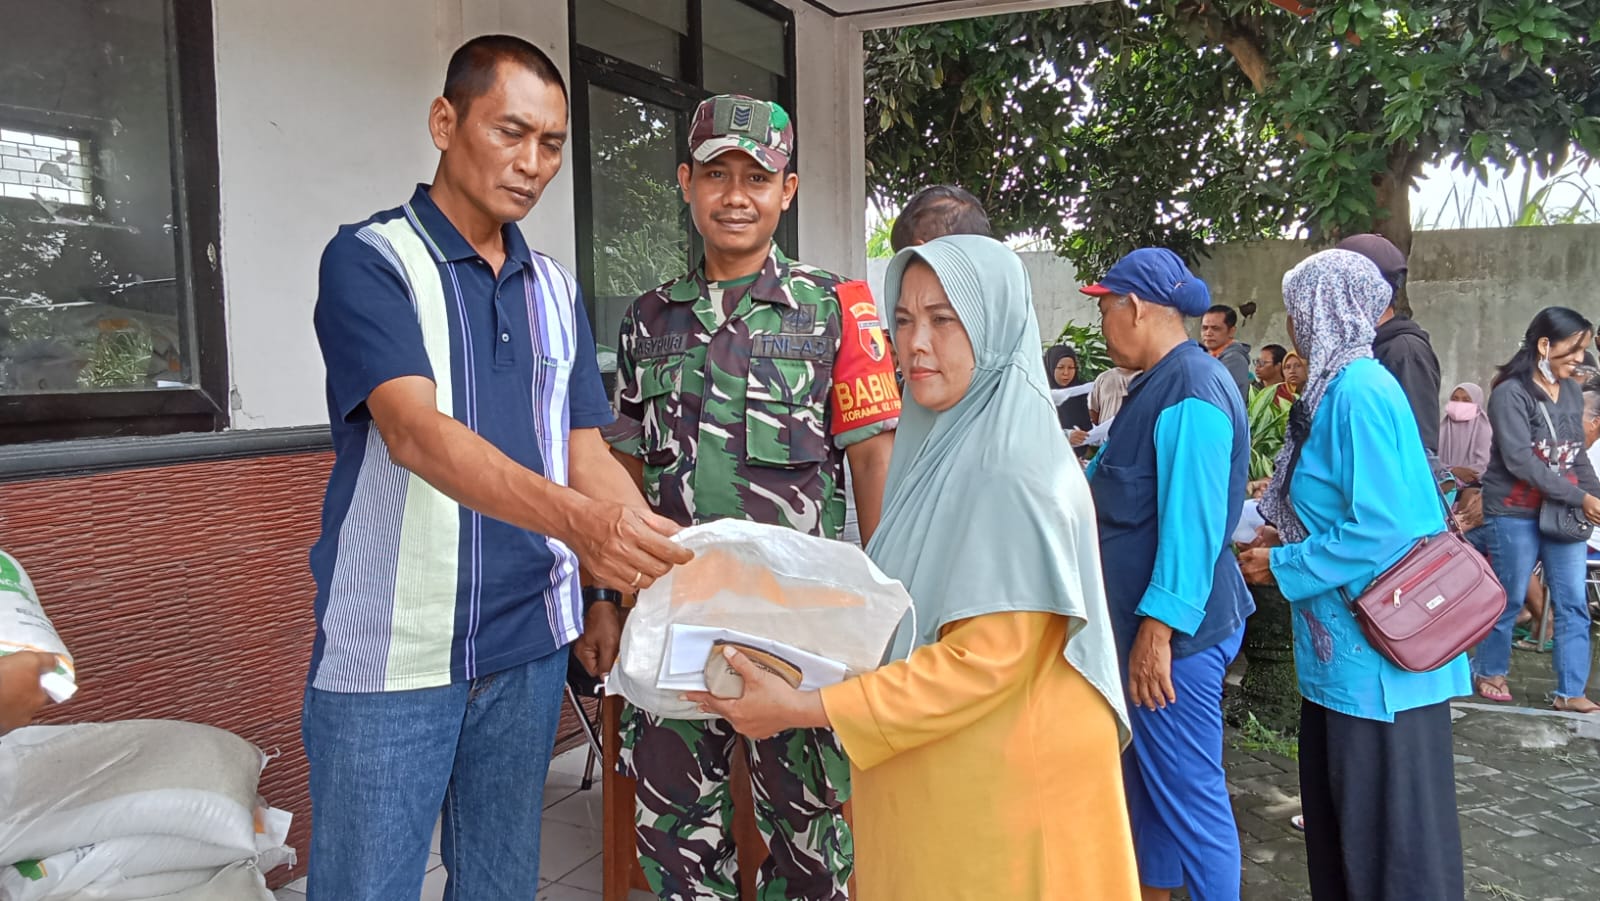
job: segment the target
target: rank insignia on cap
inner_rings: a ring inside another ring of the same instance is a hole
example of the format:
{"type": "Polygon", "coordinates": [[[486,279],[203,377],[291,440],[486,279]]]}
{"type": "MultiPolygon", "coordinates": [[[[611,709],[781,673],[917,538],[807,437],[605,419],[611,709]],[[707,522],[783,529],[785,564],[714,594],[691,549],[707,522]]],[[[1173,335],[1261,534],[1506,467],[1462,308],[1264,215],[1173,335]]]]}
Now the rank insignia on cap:
{"type": "Polygon", "coordinates": [[[713,131],[718,134],[754,136],[765,142],[771,119],[771,107],[745,98],[724,97],[718,99],[713,119],[713,131]]]}

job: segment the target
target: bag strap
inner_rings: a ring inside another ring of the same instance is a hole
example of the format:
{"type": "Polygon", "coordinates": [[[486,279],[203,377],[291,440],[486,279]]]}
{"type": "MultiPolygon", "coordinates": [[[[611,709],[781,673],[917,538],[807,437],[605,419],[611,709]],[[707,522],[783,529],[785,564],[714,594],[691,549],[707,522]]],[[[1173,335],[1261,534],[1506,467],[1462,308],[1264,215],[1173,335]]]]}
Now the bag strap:
{"type": "MultiPolygon", "coordinates": [[[[1550,431],[1553,448],[1559,440],[1559,436],[1548,411],[1546,402],[1536,398],[1535,401],[1550,431]]],[[[1546,461],[1548,468],[1559,477],[1564,475],[1554,461],[1546,461]]]]}
{"type": "Polygon", "coordinates": [[[1454,534],[1464,536],[1464,532],[1441,486],[1435,480],[1434,485],[1444,511],[1447,530],[1454,534]]]}

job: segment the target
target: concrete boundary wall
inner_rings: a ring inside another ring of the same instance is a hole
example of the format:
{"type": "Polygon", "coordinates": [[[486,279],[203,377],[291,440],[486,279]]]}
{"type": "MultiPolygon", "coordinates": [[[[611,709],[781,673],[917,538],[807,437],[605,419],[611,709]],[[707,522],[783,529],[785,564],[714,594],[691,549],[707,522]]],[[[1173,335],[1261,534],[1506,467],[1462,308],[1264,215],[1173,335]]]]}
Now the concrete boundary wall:
{"type": "MultiPolygon", "coordinates": [[[[1544,306],[1567,305],[1600,322],[1600,225],[1579,225],[1506,229],[1427,231],[1416,234],[1410,261],[1409,295],[1416,320],[1430,333],[1441,364],[1444,393],[1463,380],[1487,384],[1497,366],[1513,355],[1531,318],[1544,306]]],[[[1257,347],[1266,343],[1289,344],[1280,284],[1284,273],[1317,249],[1298,241],[1264,241],[1222,245],[1197,267],[1217,301],[1237,307],[1254,302],[1255,314],[1240,323],[1239,339],[1257,347]]],[[[1076,289],[1083,283],[1069,262],[1050,253],[1023,253],[1032,281],[1042,334],[1049,338],[1069,320],[1095,322],[1095,308],[1076,289]]],[[[880,297],[887,260],[870,261],[869,276],[880,297]]]]}

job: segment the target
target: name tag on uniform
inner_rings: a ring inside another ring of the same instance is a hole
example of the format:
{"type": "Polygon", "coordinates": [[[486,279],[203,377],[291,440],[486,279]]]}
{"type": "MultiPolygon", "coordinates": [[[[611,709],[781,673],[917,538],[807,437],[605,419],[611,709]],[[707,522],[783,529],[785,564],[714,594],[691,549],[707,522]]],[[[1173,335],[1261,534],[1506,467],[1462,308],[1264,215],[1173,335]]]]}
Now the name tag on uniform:
{"type": "Polygon", "coordinates": [[[771,334],[754,336],[751,357],[758,357],[797,360],[815,362],[832,362],[834,350],[834,341],[826,336],[771,334]]]}
{"type": "Polygon", "coordinates": [[[685,333],[670,333],[665,335],[640,337],[634,340],[633,357],[637,360],[652,359],[685,353],[688,347],[689,335],[685,333]]]}

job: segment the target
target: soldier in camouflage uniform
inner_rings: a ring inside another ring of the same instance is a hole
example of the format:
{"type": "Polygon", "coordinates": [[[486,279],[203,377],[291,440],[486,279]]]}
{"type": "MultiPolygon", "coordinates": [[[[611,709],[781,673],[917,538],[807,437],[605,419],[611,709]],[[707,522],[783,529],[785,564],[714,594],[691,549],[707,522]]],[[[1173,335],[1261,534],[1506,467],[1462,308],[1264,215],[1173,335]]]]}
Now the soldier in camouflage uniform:
{"type": "MultiPolygon", "coordinates": [[[[655,510],[685,526],[728,517],[780,525],[835,539],[844,523],[843,464],[849,456],[864,538],[877,523],[899,401],[886,335],[868,286],[787,259],[772,243],[780,215],[791,204],[799,179],[787,170],[794,132],[782,106],[744,97],[722,96],[706,100],[696,112],[689,139],[692,162],[679,168],[680,183],[707,251],[702,266],[638,298],[621,322],[618,365],[620,419],[633,427],[609,436],[616,450],[636,460],[647,499],[655,510]]],[[[726,721],[664,720],[630,707],[624,719],[621,769],[638,780],[636,819],[639,856],[652,889],[662,898],[737,898],[729,775],[737,735],[726,721]]],[[[831,731],[799,729],[762,741],[746,740],[759,826],[770,850],[758,876],[761,899],[844,899],[853,858],[852,838],[839,810],[848,794],[849,765],[831,731]]]]}

